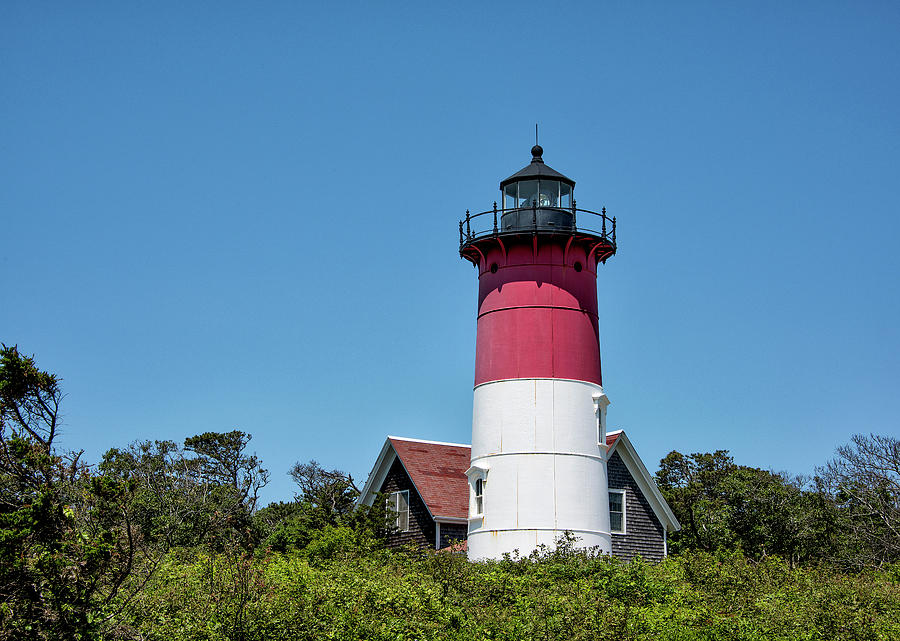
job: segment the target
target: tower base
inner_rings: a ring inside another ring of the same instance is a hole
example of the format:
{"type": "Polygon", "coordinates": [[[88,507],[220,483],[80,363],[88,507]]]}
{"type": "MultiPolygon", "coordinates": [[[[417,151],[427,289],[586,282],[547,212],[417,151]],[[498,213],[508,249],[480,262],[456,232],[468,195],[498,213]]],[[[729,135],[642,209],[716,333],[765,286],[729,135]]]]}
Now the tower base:
{"type": "Polygon", "coordinates": [[[495,381],[475,386],[474,398],[472,460],[467,474],[470,482],[470,512],[467,547],[469,560],[500,559],[506,553],[526,556],[543,546],[553,548],[568,531],[575,537],[575,548],[596,548],[599,552],[611,553],[611,543],[604,429],[606,398],[600,385],[583,381],[534,378],[495,381]]]}
{"type": "Polygon", "coordinates": [[[505,531],[489,530],[480,530],[469,534],[467,544],[469,561],[491,560],[500,560],[506,554],[525,557],[536,551],[555,549],[562,538],[570,534],[573,538],[573,548],[578,549],[587,549],[606,554],[611,554],[611,537],[609,532],[597,532],[564,530],[509,530],[505,531]]]}

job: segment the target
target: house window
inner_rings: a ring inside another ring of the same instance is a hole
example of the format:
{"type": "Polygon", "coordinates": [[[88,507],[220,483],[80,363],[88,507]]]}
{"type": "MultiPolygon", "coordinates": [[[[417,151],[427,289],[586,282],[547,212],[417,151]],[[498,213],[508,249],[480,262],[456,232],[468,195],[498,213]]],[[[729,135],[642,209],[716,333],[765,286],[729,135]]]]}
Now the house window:
{"type": "Polygon", "coordinates": [[[396,529],[401,532],[405,532],[409,530],[409,490],[401,490],[403,491],[392,492],[386,499],[386,504],[388,512],[388,520],[389,524],[393,524],[396,529]]]}
{"type": "Polygon", "coordinates": [[[625,490],[609,490],[610,529],[612,533],[625,534],[625,490]]]}
{"type": "Polygon", "coordinates": [[[475,515],[483,515],[483,492],[484,480],[481,478],[476,478],[474,485],[474,511],[475,515]]]}

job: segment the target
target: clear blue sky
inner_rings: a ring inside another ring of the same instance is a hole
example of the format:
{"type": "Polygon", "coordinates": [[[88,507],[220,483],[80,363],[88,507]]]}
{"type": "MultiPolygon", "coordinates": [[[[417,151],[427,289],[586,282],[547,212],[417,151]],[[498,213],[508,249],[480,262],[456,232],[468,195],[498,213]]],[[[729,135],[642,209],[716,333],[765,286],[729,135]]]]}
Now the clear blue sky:
{"type": "Polygon", "coordinates": [[[290,464],[314,458],[364,480],[387,434],[468,443],[471,429],[476,274],[457,254],[459,216],[490,207],[501,179],[527,164],[537,121],[548,164],[575,179],[578,205],[617,215],[619,252],[599,273],[600,323],[610,426],[626,428],[651,471],[665,453],[729,449],[739,463],[808,474],[855,432],[900,433],[897,410],[900,364],[900,8],[897,2],[609,3],[246,3],[2,3],[0,13],[0,341],[18,346],[65,380],[65,447],[85,448],[88,461],[135,439],[170,439],[237,428],[253,433],[252,446],[273,474],[265,500],[291,498],[290,464]]]}

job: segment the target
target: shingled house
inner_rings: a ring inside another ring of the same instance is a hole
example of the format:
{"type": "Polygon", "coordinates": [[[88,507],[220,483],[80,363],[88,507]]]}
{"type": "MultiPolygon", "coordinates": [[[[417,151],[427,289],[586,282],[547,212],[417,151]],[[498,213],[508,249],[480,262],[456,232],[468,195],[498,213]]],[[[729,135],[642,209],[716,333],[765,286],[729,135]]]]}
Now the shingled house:
{"type": "MultiPolygon", "coordinates": [[[[470,487],[466,472],[470,464],[470,446],[389,436],[385,442],[359,498],[359,503],[371,505],[380,492],[395,513],[396,531],[389,536],[389,545],[411,544],[438,549],[445,548],[455,541],[465,541],[468,531],[470,487]]],[[[659,561],[667,555],[667,533],[681,528],[624,431],[607,433],[607,468],[613,555],[627,560],[639,554],[646,560],[659,561]]]]}

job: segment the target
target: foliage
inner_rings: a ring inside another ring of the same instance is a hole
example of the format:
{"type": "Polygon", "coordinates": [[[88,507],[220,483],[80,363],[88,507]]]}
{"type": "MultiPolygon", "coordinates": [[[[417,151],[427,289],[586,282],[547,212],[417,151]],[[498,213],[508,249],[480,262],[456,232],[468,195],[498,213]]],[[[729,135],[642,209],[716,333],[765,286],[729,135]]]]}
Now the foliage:
{"type": "Polygon", "coordinates": [[[347,529],[331,528],[322,536],[329,544],[296,552],[236,560],[224,555],[205,555],[195,559],[170,559],[145,592],[132,622],[135,638],[171,641],[350,639],[638,639],[642,640],[721,639],[755,640],[890,639],[900,636],[900,566],[892,566],[847,576],[826,568],[794,567],[773,556],[757,563],[739,553],[689,552],[652,566],[639,560],[628,563],[563,547],[527,557],[473,565],[459,555],[406,549],[393,551],[371,547],[347,529]]]}
{"type": "Polygon", "coordinates": [[[377,537],[386,533],[388,520],[385,502],[378,496],[372,506],[356,506],[356,500],[360,493],[351,476],[339,470],[325,470],[315,460],[304,464],[296,463],[289,473],[301,489],[293,504],[281,503],[273,504],[259,511],[254,520],[258,532],[262,534],[261,548],[279,552],[304,548],[326,528],[343,528],[368,537],[377,537]]]}
{"type": "Polygon", "coordinates": [[[673,551],[696,549],[710,551],[739,547],[752,558],[759,559],[775,554],[793,563],[832,558],[839,553],[842,543],[841,514],[833,501],[818,488],[809,488],[804,480],[755,468],[736,465],[727,451],[720,450],[713,453],[697,453],[686,455],[673,451],[662,460],[656,478],[659,488],[682,525],[682,530],[671,535],[670,544],[673,551]]]}
{"type": "Polygon", "coordinates": [[[685,529],[669,541],[675,555],[655,566],[638,559],[629,563],[577,548],[571,535],[524,558],[512,554],[497,562],[469,563],[462,555],[409,548],[386,550],[379,539],[387,527],[385,501],[376,498],[372,507],[356,507],[359,491],[349,475],[310,463],[294,465],[290,473],[300,488],[295,501],[256,509],[258,494],[269,478],[259,459],[247,453],[251,435],[238,431],[199,434],[183,441],[143,441],[107,452],[96,472],[82,463],[80,454],[55,450],[62,396],[58,379],[12,348],[3,346],[0,355],[0,641],[59,639],[221,640],[308,639],[885,639],[900,638],[900,443],[892,437],[856,436],[811,482],[735,464],[727,452],[684,455],[674,451],[661,461],[657,482],[685,529]]]}
{"type": "Polygon", "coordinates": [[[106,474],[132,481],[136,489],[131,505],[136,521],[147,540],[163,550],[179,546],[211,545],[219,549],[232,542],[241,541],[247,546],[253,543],[251,520],[257,501],[258,491],[268,482],[268,474],[255,455],[244,453],[252,437],[244,432],[236,430],[226,433],[207,433],[187,438],[182,448],[172,441],[140,441],[122,449],[113,448],[106,452],[99,467],[106,474]]]}
{"type": "Polygon", "coordinates": [[[93,475],[80,462],[80,453],[58,453],[53,445],[60,426],[59,411],[62,394],[57,377],[36,367],[33,357],[22,356],[16,348],[3,345],[0,351],[0,639],[92,639],[128,602],[133,584],[126,583],[136,566],[144,559],[142,547],[126,508],[132,485],[113,477],[93,475]]]}
{"type": "Polygon", "coordinates": [[[339,470],[325,470],[314,459],[306,463],[295,463],[289,473],[301,490],[298,499],[308,503],[319,511],[326,523],[333,525],[342,517],[352,511],[356,499],[360,493],[351,476],[339,470]]]}
{"type": "Polygon", "coordinates": [[[900,560],[900,440],[894,437],[872,434],[868,436],[857,434],[852,437],[851,443],[837,448],[837,457],[818,470],[823,484],[841,507],[845,517],[845,526],[851,538],[847,559],[852,565],[879,565],[900,560]]]}

